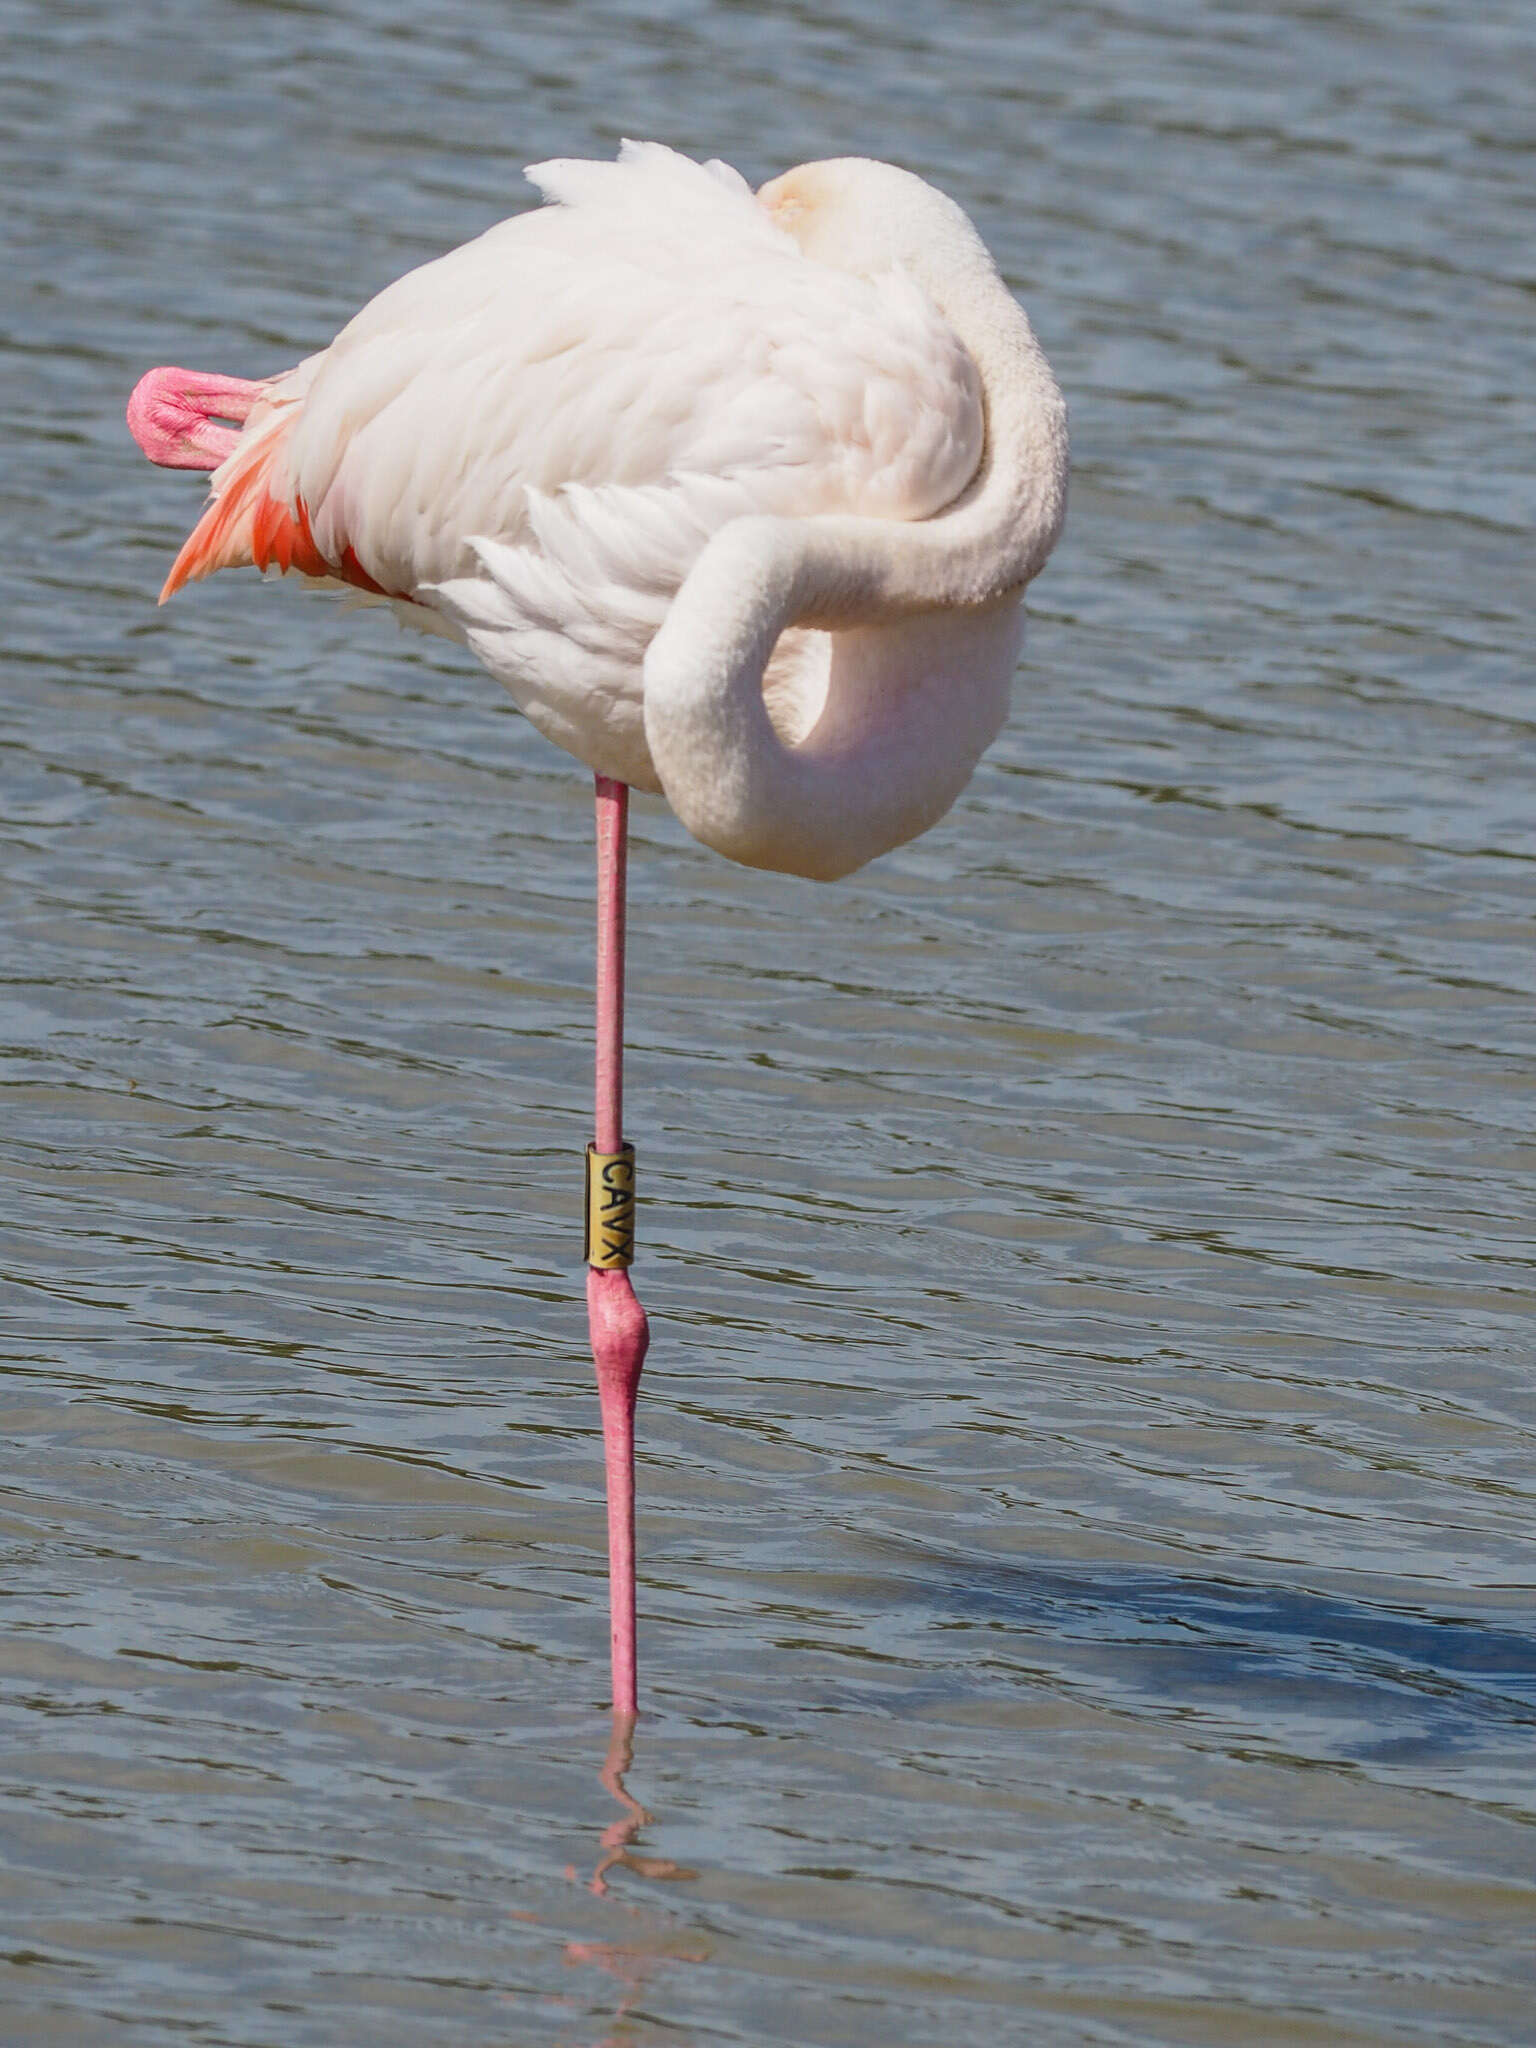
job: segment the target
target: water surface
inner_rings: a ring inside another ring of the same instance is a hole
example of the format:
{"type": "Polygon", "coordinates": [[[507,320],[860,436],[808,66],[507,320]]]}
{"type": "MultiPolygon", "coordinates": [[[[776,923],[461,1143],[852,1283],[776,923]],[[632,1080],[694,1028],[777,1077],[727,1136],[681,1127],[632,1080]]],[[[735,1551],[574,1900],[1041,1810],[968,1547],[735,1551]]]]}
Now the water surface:
{"type": "Polygon", "coordinates": [[[1524,6],[998,6],[537,5],[54,0],[5,8],[4,500],[0,1205],[6,1467],[0,2002],[14,2043],[483,2048],[489,2043],[991,2048],[991,2043],[1518,2044],[1529,2039],[1533,1884],[1532,901],[1530,94],[1536,27],[1524,6]],[[458,652],[247,575],[152,606],[199,487],[143,468],[120,423],[133,378],[167,359],[259,375],[318,347],[374,288],[530,199],[521,164],[609,150],[628,132],[727,157],[751,176],[849,150],[904,160],[970,208],[1030,310],[1072,403],[1076,462],[1069,532],[1038,586],[1012,723],[945,825],[834,890],[730,867],[641,803],[633,872],[631,1124],[646,1176],[644,1290],[657,1329],[642,1413],[643,1718],[623,1807],[598,1779],[607,1741],[601,1465],[580,1310],[578,1153],[588,1130],[589,787],[458,652]]]}

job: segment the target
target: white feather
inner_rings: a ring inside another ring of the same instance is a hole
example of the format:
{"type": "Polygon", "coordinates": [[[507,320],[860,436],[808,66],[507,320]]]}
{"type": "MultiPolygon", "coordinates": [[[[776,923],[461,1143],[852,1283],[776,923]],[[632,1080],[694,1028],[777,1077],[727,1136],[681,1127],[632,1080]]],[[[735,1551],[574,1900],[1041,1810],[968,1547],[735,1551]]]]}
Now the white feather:
{"type": "Polygon", "coordinates": [[[930,300],[897,269],[870,278],[807,257],[726,165],[699,165],[657,144],[626,144],[617,163],[553,160],[528,172],[552,203],[510,220],[387,288],[342,331],[330,349],[273,388],[276,404],[303,396],[274,485],[305,503],[320,551],[337,560],[346,546],[386,591],[411,592],[458,630],[546,733],[593,762],[583,730],[601,734],[604,771],[653,787],[640,709],[641,661],[675,594],[712,535],[741,515],[859,513],[897,520],[923,519],[951,501],[975,473],[984,440],[980,382],[966,349],[930,300]]]}

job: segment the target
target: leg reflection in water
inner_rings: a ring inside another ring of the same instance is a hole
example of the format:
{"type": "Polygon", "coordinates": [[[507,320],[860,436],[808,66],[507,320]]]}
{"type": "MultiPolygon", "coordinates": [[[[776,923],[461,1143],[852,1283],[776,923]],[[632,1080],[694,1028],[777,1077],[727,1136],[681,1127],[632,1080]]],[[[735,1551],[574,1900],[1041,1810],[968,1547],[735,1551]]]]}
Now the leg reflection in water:
{"type": "MultiPolygon", "coordinates": [[[[599,1775],[602,1783],[624,1812],[604,1830],[601,1839],[602,1852],[586,1887],[599,1898],[608,1894],[608,1874],[616,1865],[627,1868],[646,1878],[680,1881],[692,1880],[697,1873],[667,1858],[639,1855],[629,1846],[642,1827],[653,1818],[628,1792],[623,1778],[633,1764],[634,1715],[614,1713],[609,1748],[599,1775]]],[[[572,1881],[581,1881],[573,1864],[565,1872],[572,1881]]],[[[602,1945],[572,1944],[567,1953],[573,1950],[602,1945]]]]}
{"type": "MultiPolygon", "coordinates": [[[[671,1962],[703,1963],[711,1952],[702,1938],[638,1906],[614,1900],[636,1920],[629,1939],[621,1941],[568,1940],[563,1951],[566,1964],[595,1966],[618,1978],[624,1987],[612,2015],[615,2028],[624,2021],[635,2001],[661,1966],[671,1962]]],[[[585,1888],[598,1898],[610,1898],[609,1875],[617,1866],[647,1879],[685,1881],[698,1874],[670,1859],[639,1854],[630,1844],[652,1817],[626,1789],[623,1777],[633,1763],[634,1716],[615,1713],[608,1750],[599,1776],[623,1812],[601,1834],[601,1853],[585,1888]]],[[[621,2048],[626,2035],[612,2030],[591,2048],[621,2048]]],[[[569,1865],[565,1873],[572,1882],[583,1882],[575,1866],[569,1865]]]]}

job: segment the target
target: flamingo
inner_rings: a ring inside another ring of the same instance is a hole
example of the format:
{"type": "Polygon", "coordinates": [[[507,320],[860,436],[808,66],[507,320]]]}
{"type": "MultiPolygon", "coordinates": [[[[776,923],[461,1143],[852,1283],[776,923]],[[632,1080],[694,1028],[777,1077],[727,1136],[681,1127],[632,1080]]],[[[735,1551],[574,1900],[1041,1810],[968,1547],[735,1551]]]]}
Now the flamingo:
{"type": "Polygon", "coordinates": [[[221,568],[252,564],[343,586],[470,647],[538,729],[595,773],[598,877],[595,1130],[588,1152],[587,1306],[606,1452],[613,1717],[631,1727],[637,1708],[634,1536],[634,1408],[650,1332],[632,1285],[633,1155],[622,1130],[626,811],[630,787],[661,794],[693,837],[742,864],[836,880],[933,825],[950,808],[1003,721],[1023,627],[1023,592],[1053,548],[1065,514],[1066,408],[1030,325],[961,207],[912,173],[863,158],[807,163],[753,190],[736,171],[649,143],[625,143],[616,161],[553,160],[526,172],[546,200],[391,284],[315,356],[259,381],[162,367],[141,379],[127,408],[130,431],[153,463],[211,472],[211,498],[172,566],[160,599],[221,568]]]}

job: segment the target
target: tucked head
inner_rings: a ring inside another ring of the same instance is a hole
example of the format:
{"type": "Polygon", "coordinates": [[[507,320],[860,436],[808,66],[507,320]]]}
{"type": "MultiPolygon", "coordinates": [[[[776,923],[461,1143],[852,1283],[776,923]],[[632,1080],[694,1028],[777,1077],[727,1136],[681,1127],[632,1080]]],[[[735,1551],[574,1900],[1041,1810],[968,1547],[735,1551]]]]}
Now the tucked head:
{"type": "Polygon", "coordinates": [[[955,202],[910,172],[876,160],[845,158],[808,163],[782,174],[759,187],[757,200],[810,257],[838,268],[872,276],[900,264],[920,277],[935,265],[962,255],[991,263],[971,222],[955,202]]]}

